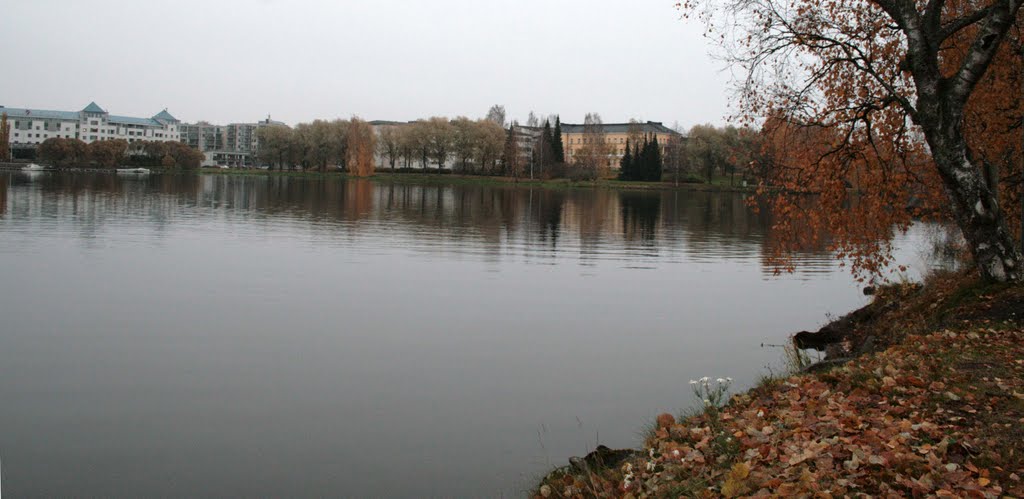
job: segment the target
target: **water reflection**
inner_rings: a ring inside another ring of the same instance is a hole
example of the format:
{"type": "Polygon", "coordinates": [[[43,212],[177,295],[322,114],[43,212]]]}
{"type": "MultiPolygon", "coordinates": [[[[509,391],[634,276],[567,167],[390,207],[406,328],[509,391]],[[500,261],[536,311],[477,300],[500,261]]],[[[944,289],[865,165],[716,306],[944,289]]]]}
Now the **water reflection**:
{"type": "Polygon", "coordinates": [[[656,233],[661,205],[661,197],[645,195],[637,192],[624,191],[619,194],[619,198],[621,209],[624,240],[631,241],[638,240],[648,243],[653,243],[656,239],[656,233]]]}
{"type": "MultiPolygon", "coordinates": [[[[348,228],[347,236],[357,237],[362,225],[378,230],[382,225],[415,238],[426,251],[484,251],[498,260],[518,253],[538,262],[557,254],[561,259],[574,254],[581,264],[601,258],[624,259],[623,253],[609,247],[633,248],[627,259],[651,259],[662,253],[672,258],[700,261],[724,258],[761,261],[765,277],[775,274],[768,265],[771,217],[766,209],[753,210],[742,195],[733,193],[667,191],[560,190],[509,186],[429,185],[280,176],[182,175],[121,176],[108,174],[52,174],[36,172],[0,172],[0,178],[11,186],[2,190],[5,197],[0,214],[9,209],[12,216],[27,218],[41,216],[75,221],[86,240],[102,230],[108,220],[143,214],[156,227],[186,216],[187,211],[198,208],[229,220],[271,220],[279,214],[309,221],[308,230],[331,237],[339,226],[348,228]]],[[[798,276],[829,272],[834,262],[822,248],[811,248],[796,256],[798,276]]]]}
{"type": "Polygon", "coordinates": [[[431,185],[278,176],[69,174],[0,172],[0,255],[6,263],[0,285],[0,435],[6,491],[15,496],[132,496],[231,497],[235,496],[478,497],[522,495],[536,474],[594,446],[596,436],[612,448],[635,445],[638,426],[658,412],[682,410],[690,401],[685,380],[707,375],[731,375],[742,388],[780,356],[758,345],[782,342],[790,331],[809,329],[864,302],[857,285],[820,249],[800,255],[797,275],[774,278],[764,264],[771,214],[751,209],[740,194],[672,191],[557,190],[511,186],[431,185]]]}

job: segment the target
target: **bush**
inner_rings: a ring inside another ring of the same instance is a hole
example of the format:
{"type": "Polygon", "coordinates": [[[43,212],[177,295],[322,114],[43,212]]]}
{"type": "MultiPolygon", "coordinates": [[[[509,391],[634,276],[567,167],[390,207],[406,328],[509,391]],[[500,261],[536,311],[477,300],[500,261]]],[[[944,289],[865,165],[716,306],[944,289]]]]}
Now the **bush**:
{"type": "Polygon", "coordinates": [[[50,163],[55,166],[72,166],[81,164],[85,162],[87,158],[87,145],[82,141],[77,139],[61,138],[51,138],[44,141],[39,147],[37,154],[38,158],[44,162],[50,163]]]}

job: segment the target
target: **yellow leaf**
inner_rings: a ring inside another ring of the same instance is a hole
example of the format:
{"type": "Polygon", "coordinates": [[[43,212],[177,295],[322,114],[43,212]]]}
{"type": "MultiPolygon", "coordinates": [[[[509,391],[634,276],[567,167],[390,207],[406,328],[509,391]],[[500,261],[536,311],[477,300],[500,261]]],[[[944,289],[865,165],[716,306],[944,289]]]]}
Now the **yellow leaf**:
{"type": "Polygon", "coordinates": [[[984,487],[989,485],[991,483],[990,479],[986,478],[979,478],[978,482],[980,486],[984,487]]]}

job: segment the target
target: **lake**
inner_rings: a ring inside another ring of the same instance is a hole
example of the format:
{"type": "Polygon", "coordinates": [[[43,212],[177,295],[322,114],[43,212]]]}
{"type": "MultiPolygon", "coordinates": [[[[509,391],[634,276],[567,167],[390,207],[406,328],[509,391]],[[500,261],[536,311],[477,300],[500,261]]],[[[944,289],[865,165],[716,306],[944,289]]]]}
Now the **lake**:
{"type": "MultiPolygon", "coordinates": [[[[766,263],[771,215],[749,209],[742,194],[395,183],[378,181],[269,176],[0,172],[0,457],[3,491],[13,497],[223,497],[228,496],[521,497],[545,471],[600,444],[617,447],[639,446],[641,426],[662,411],[676,412],[693,404],[689,379],[732,376],[736,390],[750,387],[762,373],[778,369],[788,334],[820,325],[867,302],[856,282],[825,251],[800,254],[794,273],[776,276],[766,263]]],[[[920,267],[928,230],[917,228],[897,240],[899,261],[920,267]]]]}

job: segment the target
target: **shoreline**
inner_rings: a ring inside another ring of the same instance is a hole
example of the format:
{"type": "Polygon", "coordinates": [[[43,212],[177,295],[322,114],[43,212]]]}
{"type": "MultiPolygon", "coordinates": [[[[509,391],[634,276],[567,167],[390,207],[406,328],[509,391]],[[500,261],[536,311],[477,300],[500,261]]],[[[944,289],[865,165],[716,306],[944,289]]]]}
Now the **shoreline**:
{"type": "Polygon", "coordinates": [[[791,372],[782,376],[766,375],[751,389],[730,395],[728,380],[699,380],[690,382],[703,407],[677,416],[662,413],[651,423],[640,449],[614,450],[602,447],[545,475],[531,492],[531,497],[631,497],[848,496],[852,495],[981,497],[1024,496],[1024,286],[981,284],[971,271],[931,276],[923,285],[893,284],[878,289],[873,301],[814,332],[799,332],[793,341],[828,353],[824,360],[812,365],[794,349],[788,357],[791,372]]]}
{"type": "MultiPolygon", "coordinates": [[[[202,168],[195,170],[164,169],[159,167],[144,167],[156,174],[178,174],[254,176],[267,176],[352,179],[363,178],[371,181],[385,183],[402,183],[432,185],[465,185],[531,187],[539,187],[553,189],[599,189],[622,190],[712,192],[753,193],[757,190],[756,186],[726,185],[712,183],[662,182],[624,181],[609,179],[582,181],[574,181],[567,179],[554,179],[548,180],[450,173],[408,172],[398,172],[380,171],[369,177],[357,177],[338,171],[323,172],[309,171],[202,168]]],[[[135,166],[125,165],[117,168],[73,167],[53,167],[43,171],[66,173],[114,173],[119,168],[139,168],[135,166]]],[[[19,171],[27,164],[11,163],[0,163],[0,171],[19,171]]]]}

